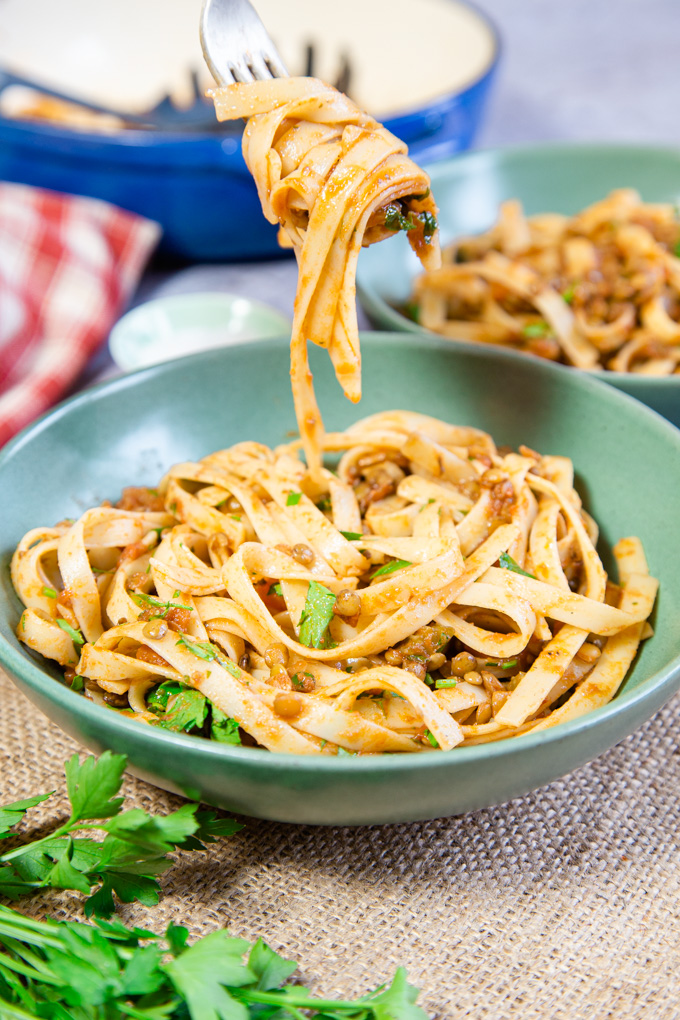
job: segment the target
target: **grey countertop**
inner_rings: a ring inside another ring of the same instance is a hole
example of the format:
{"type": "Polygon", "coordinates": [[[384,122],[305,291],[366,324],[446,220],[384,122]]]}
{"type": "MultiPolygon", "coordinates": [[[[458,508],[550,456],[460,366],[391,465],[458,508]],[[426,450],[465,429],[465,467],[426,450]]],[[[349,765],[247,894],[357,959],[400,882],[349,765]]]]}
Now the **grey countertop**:
{"type": "MultiPolygon", "coordinates": [[[[680,0],[482,0],[476,5],[494,20],[502,40],[502,57],[477,143],[478,148],[550,140],[628,141],[680,146],[680,0]]],[[[296,277],[296,263],[292,260],[231,265],[195,266],[172,273],[149,272],[144,278],[133,303],[138,304],[154,296],[211,290],[234,292],[265,301],[292,317],[296,277]]],[[[109,374],[112,367],[104,350],[95,361],[89,377],[109,374]]],[[[360,311],[360,326],[367,325],[360,311]]]]}

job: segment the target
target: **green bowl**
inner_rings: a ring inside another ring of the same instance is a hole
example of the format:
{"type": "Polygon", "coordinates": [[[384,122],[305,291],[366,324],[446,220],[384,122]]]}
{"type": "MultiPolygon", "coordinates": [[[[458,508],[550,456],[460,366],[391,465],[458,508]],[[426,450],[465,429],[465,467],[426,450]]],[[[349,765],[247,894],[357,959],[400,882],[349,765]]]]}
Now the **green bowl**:
{"type": "MultiPolygon", "coordinates": [[[[458,236],[483,232],[496,220],[500,202],[518,197],[529,215],[547,211],[573,214],[617,188],[635,187],[645,201],[680,203],[680,150],[622,145],[593,145],[553,144],[476,152],[454,157],[428,167],[435,198],[439,206],[442,241],[446,244],[458,236]]],[[[397,310],[409,298],[413,278],[422,271],[403,234],[394,239],[361,252],[357,279],[359,298],[372,323],[381,329],[430,334],[397,310]]],[[[658,378],[602,370],[591,374],[632,395],[680,426],[680,375],[658,378]]],[[[515,357],[526,358],[526,354],[512,352],[515,357]]]]}
{"type": "Polygon", "coordinates": [[[454,814],[505,801],[559,777],[605,751],[652,715],[680,685],[680,544],[672,537],[680,482],[680,433],[643,405],[581,373],[563,371],[551,364],[498,351],[459,348],[439,338],[367,333],[363,339],[365,397],[358,408],[347,402],[333,377],[327,353],[314,348],[311,361],[328,428],[344,428],[359,416],[390,408],[414,409],[488,430],[500,442],[573,457],[585,503],[601,525],[603,548],[630,534],[642,537],[652,572],[662,580],[655,621],[656,635],[645,644],[624,687],[612,703],[576,721],[500,743],[416,755],[351,757],[292,756],[227,746],[142,725],[91,703],[58,682],[59,672],[24,649],[14,636],[21,609],[5,568],[15,545],[28,528],[79,514],[87,507],[117,495],[124,484],[154,484],[168,466],[250,438],[274,445],[284,440],[295,425],[288,380],[288,342],[264,340],[199,354],[142,370],[80,394],[27,429],[0,454],[0,490],[3,504],[0,585],[0,662],[31,701],[72,736],[96,752],[108,748],[127,754],[133,771],[150,782],[245,814],[289,822],[338,825],[410,821],[454,814]]]}

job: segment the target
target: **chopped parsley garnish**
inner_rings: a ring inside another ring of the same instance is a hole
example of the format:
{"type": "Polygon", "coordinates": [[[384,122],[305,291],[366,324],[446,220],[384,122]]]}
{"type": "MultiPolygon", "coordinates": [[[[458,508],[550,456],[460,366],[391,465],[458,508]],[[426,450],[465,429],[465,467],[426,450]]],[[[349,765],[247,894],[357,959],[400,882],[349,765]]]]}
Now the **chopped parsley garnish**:
{"type": "Polygon", "coordinates": [[[433,214],[429,212],[422,212],[417,215],[421,220],[423,224],[423,235],[428,242],[437,230],[437,221],[433,214]]]}
{"type": "Polygon", "coordinates": [[[215,661],[218,657],[217,650],[208,642],[193,640],[183,634],[176,643],[176,645],[186,647],[189,652],[198,657],[206,661],[215,661]]]}
{"type": "Polygon", "coordinates": [[[234,745],[241,745],[241,739],[239,731],[239,725],[236,720],[221,712],[214,704],[212,707],[211,730],[210,734],[212,739],[222,743],[234,745]]]}
{"type": "Polygon", "coordinates": [[[61,618],[57,618],[56,623],[71,639],[76,645],[82,645],[86,642],[80,630],[75,629],[65,620],[61,618]]]}
{"type": "Polygon", "coordinates": [[[391,204],[386,207],[384,224],[386,228],[390,230],[397,231],[401,230],[408,231],[415,229],[416,225],[410,218],[404,215],[399,204],[391,204]]]}
{"type": "Polygon", "coordinates": [[[183,633],[175,645],[182,646],[194,655],[205,661],[214,661],[225,669],[233,676],[237,679],[241,679],[241,671],[238,666],[225,656],[224,656],[208,641],[200,641],[191,639],[183,633]]]}
{"type": "Polygon", "coordinates": [[[231,516],[230,514],[231,519],[238,522],[241,522],[241,516],[236,514],[232,514],[231,516]]]}
{"type": "Polygon", "coordinates": [[[82,691],[84,687],[84,678],[77,674],[73,678],[70,686],[72,690],[77,691],[82,691]]]}
{"type": "Polygon", "coordinates": [[[318,509],[324,512],[330,511],[332,508],[331,499],[327,496],[323,496],[316,505],[318,509]]]}
{"type": "Polygon", "coordinates": [[[544,321],[537,321],[539,322],[530,323],[524,326],[522,330],[522,335],[528,338],[540,338],[549,335],[551,331],[550,325],[544,321]]]}
{"type": "Polygon", "coordinates": [[[158,725],[162,728],[177,732],[186,732],[203,726],[208,712],[208,703],[204,695],[193,688],[178,681],[165,681],[147,699],[147,706],[153,711],[160,715],[158,725]]]}
{"type": "Polygon", "coordinates": [[[304,608],[300,619],[299,636],[300,643],[308,647],[319,648],[317,649],[331,647],[327,630],[332,618],[336,599],[335,594],[324,586],[313,580],[309,585],[304,608]]]}
{"type": "Polygon", "coordinates": [[[428,186],[425,192],[419,194],[415,194],[407,196],[403,199],[404,202],[415,201],[423,201],[430,196],[431,190],[428,186]]]}
{"type": "Polygon", "coordinates": [[[674,245],[673,252],[675,256],[680,258],[680,241],[679,241],[674,245]]]}
{"type": "Polygon", "coordinates": [[[345,531],[341,531],[340,533],[346,540],[350,541],[354,541],[364,539],[364,534],[360,533],[345,531]]]}
{"type": "Polygon", "coordinates": [[[379,576],[382,576],[411,565],[411,561],[408,561],[400,559],[396,559],[378,568],[371,576],[371,580],[379,576]]]}
{"type": "Polygon", "coordinates": [[[294,506],[299,504],[302,494],[301,492],[289,492],[286,501],[286,506],[294,506]]]}
{"type": "Polygon", "coordinates": [[[576,288],[574,284],[571,284],[562,294],[563,300],[568,304],[572,304],[575,294],[576,288]]]}
{"type": "Polygon", "coordinates": [[[267,593],[270,597],[272,595],[276,595],[282,598],[282,589],[280,583],[273,583],[270,587],[267,593]]]}
{"type": "Polygon", "coordinates": [[[502,552],[499,558],[499,563],[501,567],[530,578],[536,579],[535,575],[524,570],[507,552],[502,552]]]}
{"type": "Polygon", "coordinates": [[[432,747],[437,748],[440,746],[435,736],[427,729],[424,734],[424,738],[429,742],[432,747]]]}
{"type": "Polygon", "coordinates": [[[457,685],[458,681],[454,678],[443,678],[435,680],[435,689],[448,689],[453,688],[457,685]]]}
{"type": "Polygon", "coordinates": [[[349,751],[339,745],[338,749],[337,756],[355,756],[356,752],[349,751]]]}
{"type": "Polygon", "coordinates": [[[291,681],[295,689],[300,690],[304,690],[304,682],[300,677],[306,677],[314,681],[314,675],[306,671],[292,675],[291,681]]]}
{"type": "Polygon", "coordinates": [[[58,595],[57,591],[51,587],[43,586],[41,593],[42,595],[51,599],[57,599],[58,595]]]}
{"type": "MultiPolygon", "coordinates": [[[[135,605],[141,608],[152,608],[156,611],[154,615],[164,618],[167,616],[170,610],[175,608],[193,611],[192,607],[181,603],[173,602],[164,602],[155,597],[139,592],[129,592],[130,596],[135,605]]],[[[173,597],[175,598],[179,596],[181,592],[177,591],[173,597]]]]}
{"type": "Polygon", "coordinates": [[[414,301],[405,303],[403,307],[403,312],[406,317],[417,323],[420,321],[420,308],[417,302],[414,301]]]}

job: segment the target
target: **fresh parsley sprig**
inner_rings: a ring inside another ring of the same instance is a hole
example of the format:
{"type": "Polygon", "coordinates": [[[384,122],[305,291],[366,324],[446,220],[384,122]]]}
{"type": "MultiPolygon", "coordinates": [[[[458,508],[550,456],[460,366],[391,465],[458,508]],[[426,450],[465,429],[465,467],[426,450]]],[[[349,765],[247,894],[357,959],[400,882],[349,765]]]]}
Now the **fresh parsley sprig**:
{"type": "Polygon", "coordinates": [[[297,964],[281,957],[260,939],[254,945],[223,930],[211,933],[188,946],[188,929],[171,922],[162,937],[143,929],[127,927],[117,919],[94,924],[31,920],[0,906],[0,1016],[5,1020],[23,1020],[39,1017],[55,1020],[246,1020],[302,1019],[303,1014],[323,1020],[428,1020],[424,1011],[415,1004],[418,991],[408,983],[405,971],[400,967],[390,985],[353,1001],[316,999],[302,986],[289,982],[297,964]]]}
{"type": "MultiPolygon", "coordinates": [[[[197,804],[187,804],[166,816],[153,816],[140,809],[122,811],[123,799],[119,795],[126,758],[107,751],[98,760],[90,756],[80,763],[76,754],[65,765],[71,813],[67,821],[43,838],[22,844],[0,855],[0,894],[12,900],[48,887],[75,890],[88,896],[84,908],[87,915],[110,916],[115,909],[114,896],[127,903],[137,900],[146,905],[158,903],[160,887],[156,877],[166,871],[174,862],[167,854],[176,849],[205,849],[205,844],[238,831],[243,826],[229,819],[217,819],[213,811],[199,811],[197,804]],[[84,829],[104,832],[104,841],[75,835],[84,829]]],[[[23,819],[26,812],[53,795],[48,793],[10,804],[0,809],[0,840],[15,836],[13,829],[23,819]]]]}

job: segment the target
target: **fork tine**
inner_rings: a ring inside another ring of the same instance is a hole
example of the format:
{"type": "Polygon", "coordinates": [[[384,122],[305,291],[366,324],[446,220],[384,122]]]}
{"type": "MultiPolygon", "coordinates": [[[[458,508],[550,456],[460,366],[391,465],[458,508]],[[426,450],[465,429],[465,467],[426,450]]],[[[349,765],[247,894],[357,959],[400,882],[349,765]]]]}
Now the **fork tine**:
{"type": "Polygon", "coordinates": [[[204,0],[200,25],[201,42],[206,63],[218,84],[228,84],[233,81],[248,82],[254,79],[266,80],[271,77],[287,77],[288,73],[260,18],[248,0],[204,0]]]}

